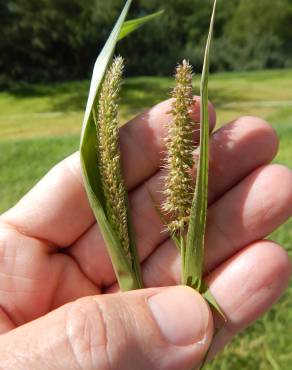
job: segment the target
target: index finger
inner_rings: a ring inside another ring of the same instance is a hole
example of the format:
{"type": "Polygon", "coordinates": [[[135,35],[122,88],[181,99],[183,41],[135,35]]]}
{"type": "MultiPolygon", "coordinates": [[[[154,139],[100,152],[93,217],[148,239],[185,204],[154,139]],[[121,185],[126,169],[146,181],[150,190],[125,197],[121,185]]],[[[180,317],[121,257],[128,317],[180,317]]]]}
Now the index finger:
{"type": "MultiPolygon", "coordinates": [[[[84,233],[95,221],[88,202],[82,179],[79,154],[75,153],[57,165],[14,207],[1,216],[1,220],[8,223],[27,235],[44,240],[51,244],[59,246],[69,246],[84,233]]],[[[120,142],[122,154],[122,163],[125,180],[128,189],[130,190],[142,183],[159,170],[161,160],[163,156],[164,146],[164,140],[166,132],[166,124],[172,120],[169,113],[171,106],[171,100],[159,104],[153,108],[137,117],[121,128],[120,133],[120,142]]],[[[199,98],[195,98],[193,110],[190,114],[195,122],[199,122],[200,109],[199,98]]],[[[210,106],[210,125],[212,129],[215,124],[215,110],[210,106]]],[[[195,135],[198,137],[198,131],[195,135]]]]}

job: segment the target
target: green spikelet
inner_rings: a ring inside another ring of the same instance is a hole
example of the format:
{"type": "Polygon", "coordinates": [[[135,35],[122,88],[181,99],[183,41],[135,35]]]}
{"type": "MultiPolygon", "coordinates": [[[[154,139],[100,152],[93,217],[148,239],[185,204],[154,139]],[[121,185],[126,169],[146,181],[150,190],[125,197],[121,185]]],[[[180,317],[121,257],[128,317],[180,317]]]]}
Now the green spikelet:
{"type": "Polygon", "coordinates": [[[167,152],[167,156],[165,165],[167,172],[164,182],[165,186],[164,190],[165,200],[162,206],[162,210],[165,214],[169,214],[171,219],[167,226],[172,233],[182,233],[189,219],[194,189],[193,182],[191,176],[191,170],[194,164],[193,155],[193,136],[194,124],[189,115],[189,111],[193,103],[193,99],[192,82],[193,74],[191,65],[185,60],[176,68],[176,85],[172,93],[173,101],[171,113],[173,117],[173,121],[168,127],[168,133],[166,141],[167,152]]]}
{"type": "Polygon", "coordinates": [[[119,138],[118,133],[119,129],[118,118],[118,101],[124,66],[123,57],[117,57],[114,60],[105,77],[100,94],[97,122],[97,130],[99,151],[100,155],[99,162],[102,184],[105,196],[107,209],[107,215],[117,234],[127,255],[130,256],[130,246],[127,222],[126,192],[121,170],[121,163],[119,145],[119,138]]]}

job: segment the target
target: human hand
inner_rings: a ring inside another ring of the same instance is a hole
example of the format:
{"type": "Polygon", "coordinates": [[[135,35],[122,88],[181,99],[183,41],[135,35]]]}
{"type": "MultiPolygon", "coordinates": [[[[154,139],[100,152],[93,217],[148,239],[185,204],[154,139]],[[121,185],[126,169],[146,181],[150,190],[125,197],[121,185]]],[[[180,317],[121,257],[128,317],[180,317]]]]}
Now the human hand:
{"type": "MultiPolygon", "coordinates": [[[[123,167],[129,194],[145,286],[151,288],[119,294],[114,273],[101,236],[88,203],[82,180],[78,152],[56,166],[13,208],[0,218],[0,346],[1,368],[17,370],[71,369],[126,370],[184,370],[198,365],[204,357],[212,340],[213,330],[219,318],[213,318],[208,306],[199,294],[187,287],[168,287],[180,283],[180,260],[177,250],[167,236],[154,207],[150,193],[160,201],[161,173],[159,169],[164,149],[165,124],[169,119],[170,102],[166,101],[134,119],[121,129],[121,142],[123,167]]],[[[259,118],[244,117],[227,124],[211,136],[209,209],[206,242],[205,273],[213,294],[226,315],[227,321],[212,342],[211,357],[238,332],[242,330],[269,308],[279,297],[287,286],[291,271],[291,266],[286,252],[274,242],[262,240],[292,215],[292,172],[283,166],[269,164],[276,154],[278,145],[277,138],[272,128],[259,118]]],[[[199,104],[195,104],[192,116],[195,121],[199,121],[199,104]]],[[[216,114],[210,106],[210,123],[214,128],[216,114]]]]}

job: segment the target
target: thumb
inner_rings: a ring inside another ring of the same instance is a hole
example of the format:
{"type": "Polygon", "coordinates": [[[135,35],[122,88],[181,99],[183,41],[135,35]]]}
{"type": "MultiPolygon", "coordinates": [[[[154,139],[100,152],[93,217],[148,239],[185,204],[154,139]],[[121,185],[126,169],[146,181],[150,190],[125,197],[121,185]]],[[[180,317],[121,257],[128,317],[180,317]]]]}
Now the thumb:
{"type": "Polygon", "coordinates": [[[213,330],[213,320],[208,306],[200,295],[190,288],[178,287],[147,289],[130,292],[83,298],[62,307],[37,320],[16,329],[0,337],[0,345],[1,367],[7,370],[15,370],[27,368],[34,370],[59,369],[73,370],[77,369],[90,370],[151,370],[186,370],[197,366],[203,359],[211,342],[213,330]]]}

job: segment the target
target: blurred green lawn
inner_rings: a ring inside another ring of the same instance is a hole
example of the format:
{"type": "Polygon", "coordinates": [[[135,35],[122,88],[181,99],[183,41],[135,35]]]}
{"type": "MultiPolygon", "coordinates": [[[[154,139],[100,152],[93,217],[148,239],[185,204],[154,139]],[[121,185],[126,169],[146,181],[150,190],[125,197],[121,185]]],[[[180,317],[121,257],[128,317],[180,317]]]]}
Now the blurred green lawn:
{"type": "MultiPolygon", "coordinates": [[[[58,161],[78,149],[79,134],[89,85],[88,81],[53,84],[48,86],[38,85],[18,85],[6,92],[0,92],[0,213],[10,207],[58,161]]],[[[263,117],[274,126],[280,137],[280,151],[275,161],[292,167],[292,70],[279,71],[217,74],[211,76],[210,91],[210,98],[216,106],[218,114],[218,126],[241,115],[255,115],[263,117]]],[[[239,336],[208,369],[232,370],[236,369],[285,370],[292,370],[292,284],[289,291],[273,309],[247,331],[239,336]]],[[[121,117],[123,122],[144,109],[168,97],[173,82],[171,78],[141,77],[127,79],[124,85],[121,103],[121,117]]],[[[287,248],[292,257],[292,220],[274,233],[272,237],[287,248]]],[[[199,78],[197,78],[196,89],[198,93],[199,78]]]]}

